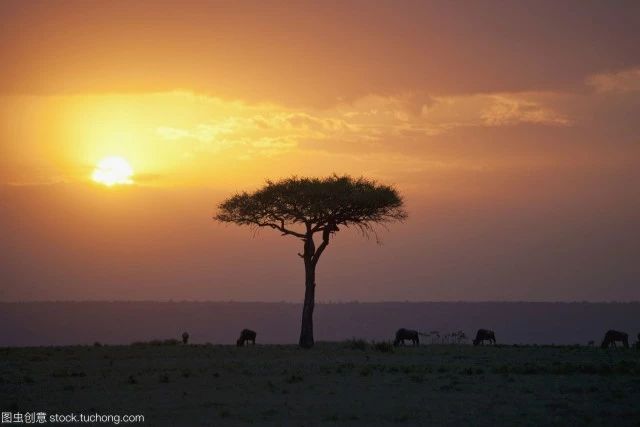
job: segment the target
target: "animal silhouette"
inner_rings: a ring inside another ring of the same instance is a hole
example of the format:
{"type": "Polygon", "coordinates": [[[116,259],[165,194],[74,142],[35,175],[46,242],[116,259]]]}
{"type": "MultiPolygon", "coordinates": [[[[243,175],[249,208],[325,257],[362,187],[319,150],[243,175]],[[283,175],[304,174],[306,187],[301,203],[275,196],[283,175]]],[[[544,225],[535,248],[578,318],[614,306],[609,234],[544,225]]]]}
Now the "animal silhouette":
{"type": "Polygon", "coordinates": [[[419,332],[403,328],[400,328],[396,333],[394,342],[394,346],[404,345],[405,340],[411,340],[414,346],[419,346],[419,332]]]}
{"type": "Polygon", "coordinates": [[[188,344],[189,337],[189,333],[187,332],[183,332],[182,337],[182,341],[184,345],[188,344]]]}
{"type": "Polygon", "coordinates": [[[495,333],[491,330],[483,329],[479,329],[477,332],[476,337],[473,341],[473,345],[476,346],[480,344],[484,344],[484,341],[488,341],[491,343],[496,344],[495,333]]]}
{"type": "Polygon", "coordinates": [[[240,336],[237,341],[237,346],[240,347],[246,345],[250,340],[254,346],[255,344],[256,336],[257,336],[256,332],[248,329],[243,329],[241,332],[240,336]]]}
{"type": "Polygon", "coordinates": [[[616,342],[621,342],[625,348],[629,348],[628,334],[624,332],[613,330],[608,330],[605,335],[604,339],[601,345],[601,348],[616,347],[616,342]]]}

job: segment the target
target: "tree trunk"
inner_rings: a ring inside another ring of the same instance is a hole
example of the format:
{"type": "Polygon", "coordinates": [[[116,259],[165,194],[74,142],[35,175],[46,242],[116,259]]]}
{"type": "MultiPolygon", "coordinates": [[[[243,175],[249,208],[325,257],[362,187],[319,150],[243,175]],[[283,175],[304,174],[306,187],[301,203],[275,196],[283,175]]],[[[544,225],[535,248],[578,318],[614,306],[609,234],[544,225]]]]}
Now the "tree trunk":
{"type": "Polygon", "coordinates": [[[308,233],[304,243],[304,250],[303,257],[305,269],[305,295],[302,315],[301,330],[299,342],[299,346],[303,348],[310,348],[314,346],[313,327],[313,314],[315,302],[315,270],[316,262],[314,262],[314,257],[316,250],[312,234],[308,233]]]}
{"type": "Polygon", "coordinates": [[[313,314],[315,302],[315,265],[305,260],[305,295],[302,315],[301,334],[300,332],[299,346],[303,348],[310,348],[314,345],[313,326],[313,314]]]}

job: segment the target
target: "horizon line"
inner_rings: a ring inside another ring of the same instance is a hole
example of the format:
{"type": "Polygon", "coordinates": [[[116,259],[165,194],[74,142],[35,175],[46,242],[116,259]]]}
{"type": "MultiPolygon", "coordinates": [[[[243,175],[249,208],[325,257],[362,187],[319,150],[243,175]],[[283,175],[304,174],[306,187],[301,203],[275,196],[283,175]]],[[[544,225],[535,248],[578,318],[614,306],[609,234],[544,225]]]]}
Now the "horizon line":
{"type": "MultiPolygon", "coordinates": [[[[415,300],[417,301],[406,300],[358,301],[360,300],[334,301],[316,301],[316,305],[374,304],[432,304],[436,303],[441,304],[453,303],[458,304],[513,304],[517,303],[540,304],[639,304],[640,300],[631,300],[627,301],[615,300],[505,300],[415,300]]],[[[218,304],[280,304],[301,305],[302,301],[286,301],[288,300],[274,301],[240,300],[186,300],[168,299],[164,300],[134,299],[127,300],[91,299],[84,300],[20,300],[6,301],[0,300],[0,304],[35,304],[68,303],[154,303],[165,304],[169,303],[218,304]]]]}

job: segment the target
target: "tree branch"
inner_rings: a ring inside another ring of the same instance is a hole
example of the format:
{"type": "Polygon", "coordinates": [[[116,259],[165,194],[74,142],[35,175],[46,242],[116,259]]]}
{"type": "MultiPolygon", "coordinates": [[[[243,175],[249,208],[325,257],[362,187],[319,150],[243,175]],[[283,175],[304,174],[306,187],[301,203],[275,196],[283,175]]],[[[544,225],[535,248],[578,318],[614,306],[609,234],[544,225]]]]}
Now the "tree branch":
{"type": "Polygon", "coordinates": [[[301,233],[296,232],[292,230],[290,230],[284,227],[284,221],[281,221],[281,224],[270,223],[268,222],[264,223],[256,221],[255,220],[254,224],[259,227],[269,227],[281,231],[283,235],[290,235],[303,239],[307,236],[306,235],[301,233]]]}
{"type": "Polygon", "coordinates": [[[328,245],[330,240],[330,234],[338,230],[337,226],[332,222],[330,222],[323,227],[323,240],[316,250],[312,260],[313,265],[315,266],[319,260],[320,257],[328,245]]]}

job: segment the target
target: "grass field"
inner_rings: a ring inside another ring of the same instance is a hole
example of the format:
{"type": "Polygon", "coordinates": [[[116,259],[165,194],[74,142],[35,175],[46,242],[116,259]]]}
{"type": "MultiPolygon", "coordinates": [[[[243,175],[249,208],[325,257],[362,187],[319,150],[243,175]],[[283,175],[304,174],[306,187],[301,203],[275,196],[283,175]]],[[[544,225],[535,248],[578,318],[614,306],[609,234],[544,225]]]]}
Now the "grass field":
{"type": "Polygon", "coordinates": [[[387,352],[361,342],[321,343],[311,350],[301,350],[294,346],[271,345],[242,348],[212,345],[157,345],[0,348],[0,407],[1,411],[61,413],[144,414],[147,425],[380,425],[384,424],[427,425],[640,425],[640,351],[633,349],[602,349],[589,347],[428,345],[417,348],[400,348],[387,352]]]}

